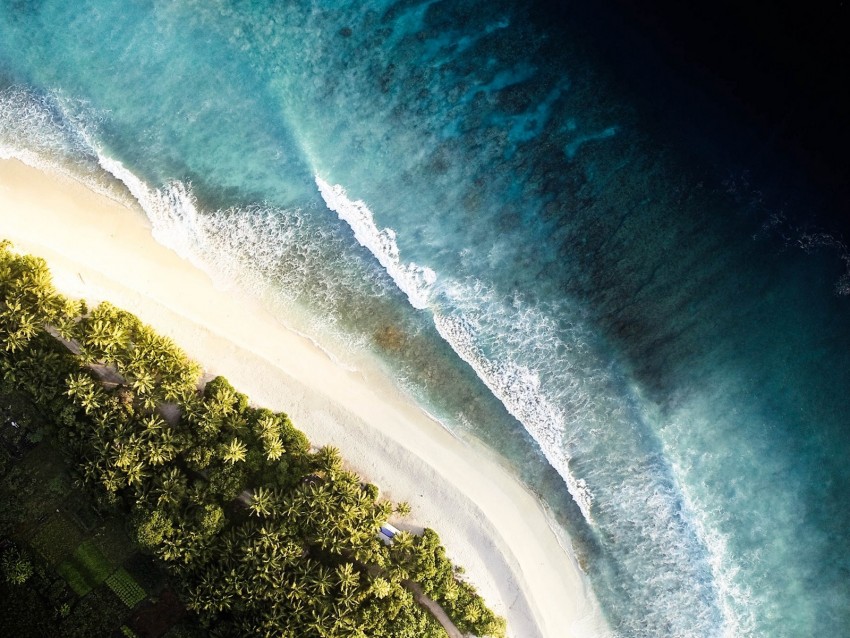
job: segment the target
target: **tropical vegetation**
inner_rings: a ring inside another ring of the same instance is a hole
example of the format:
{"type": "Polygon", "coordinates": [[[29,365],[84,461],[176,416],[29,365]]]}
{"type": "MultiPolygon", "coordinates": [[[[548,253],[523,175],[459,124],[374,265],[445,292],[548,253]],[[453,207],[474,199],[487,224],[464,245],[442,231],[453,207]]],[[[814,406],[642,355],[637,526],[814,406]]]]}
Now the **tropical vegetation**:
{"type": "MultiPolygon", "coordinates": [[[[49,425],[49,432],[73,466],[76,479],[103,510],[125,514],[129,533],[139,548],[153,556],[211,636],[356,637],[445,637],[445,630],[420,603],[424,596],[440,604],[460,631],[481,636],[504,636],[505,622],[494,614],[449,560],[435,532],[427,529],[421,536],[400,532],[388,546],[379,540],[377,530],[393,513],[406,514],[410,506],[381,499],[376,488],[349,471],[336,447],[315,449],[285,414],[255,407],[221,376],[202,384],[200,369],[172,341],[156,333],[132,315],[105,302],[91,309],[56,292],[44,260],[15,253],[7,242],[0,243],[0,395],[27,402],[49,425]]],[[[105,582],[124,603],[138,602],[144,593],[120,571],[99,574],[89,566],[98,561],[79,548],[66,562],[72,587],[93,587],[105,582]],[[89,580],[70,576],[75,565],[89,580]]],[[[3,554],[3,573],[8,582],[26,582],[28,559],[15,548],[3,554]]]]}

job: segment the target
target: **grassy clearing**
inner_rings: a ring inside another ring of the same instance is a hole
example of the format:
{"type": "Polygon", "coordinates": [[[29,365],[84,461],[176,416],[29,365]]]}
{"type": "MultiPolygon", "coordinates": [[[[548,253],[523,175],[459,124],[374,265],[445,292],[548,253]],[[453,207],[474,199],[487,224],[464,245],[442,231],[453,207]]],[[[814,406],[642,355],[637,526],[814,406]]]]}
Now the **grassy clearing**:
{"type": "Polygon", "coordinates": [[[79,566],[72,561],[66,561],[57,566],[57,571],[77,595],[82,597],[89,593],[94,588],[88,575],[81,571],[79,566]]]}
{"type": "Polygon", "coordinates": [[[114,571],[114,567],[97,547],[91,539],[80,544],[69,559],[65,561],[56,568],[59,573],[79,596],[83,596],[105,581],[110,574],[114,571]]]}
{"type": "Polygon", "coordinates": [[[97,579],[97,584],[103,582],[111,573],[114,569],[114,567],[98,548],[92,540],[87,540],[79,545],[73,556],[97,579]]]}

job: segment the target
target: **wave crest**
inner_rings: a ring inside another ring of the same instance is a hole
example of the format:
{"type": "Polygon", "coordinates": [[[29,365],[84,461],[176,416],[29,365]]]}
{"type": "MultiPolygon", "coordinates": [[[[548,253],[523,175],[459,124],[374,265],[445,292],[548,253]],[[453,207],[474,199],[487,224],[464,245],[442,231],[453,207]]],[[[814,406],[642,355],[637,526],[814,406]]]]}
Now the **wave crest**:
{"type": "Polygon", "coordinates": [[[428,308],[430,292],[437,279],[436,273],[432,269],[412,263],[402,263],[394,229],[388,228],[378,230],[371,212],[362,200],[350,200],[343,186],[337,185],[332,186],[316,175],[315,180],[321,195],[329,209],[333,211],[350,226],[358,243],[369,250],[378,260],[396,284],[407,296],[412,306],[418,309],[428,308]]]}

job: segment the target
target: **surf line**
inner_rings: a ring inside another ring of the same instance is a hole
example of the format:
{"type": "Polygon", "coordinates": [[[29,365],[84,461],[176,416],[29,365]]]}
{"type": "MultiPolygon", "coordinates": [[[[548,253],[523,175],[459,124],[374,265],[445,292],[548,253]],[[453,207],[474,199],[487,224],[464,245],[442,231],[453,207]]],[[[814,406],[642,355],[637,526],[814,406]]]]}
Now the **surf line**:
{"type": "Polygon", "coordinates": [[[456,321],[442,316],[432,299],[438,277],[435,271],[426,266],[402,262],[395,232],[392,228],[378,229],[372,212],[364,201],[350,199],[345,188],[339,184],[333,185],[316,175],[315,181],[326,206],[348,224],[359,244],[371,252],[416,310],[431,309],[434,323],[439,334],[470,367],[488,388],[513,416],[519,420],[540,446],[547,460],[564,480],[570,494],[588,523],[593,524],[591,507],[593,496],[585,480],[574,476],[569,467],[569,458],[560,447],[564,421],[562,412],[543,397],[534,381],[535,373],[510,362],[505,365],[494,362],[480,352],[473,331],[461,321],[456,321]],[[523,397],[528,397],[528,389],[534,394],[530,410],[523,406],[523,397]]]}

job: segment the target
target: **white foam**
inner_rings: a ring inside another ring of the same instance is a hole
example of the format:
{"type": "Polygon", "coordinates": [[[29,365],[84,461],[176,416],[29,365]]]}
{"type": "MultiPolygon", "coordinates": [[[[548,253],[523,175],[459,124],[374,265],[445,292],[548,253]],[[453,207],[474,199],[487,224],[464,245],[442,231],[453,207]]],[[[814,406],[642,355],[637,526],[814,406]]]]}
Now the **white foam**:
{"type": "MultiPolygon", "coordinates": [[[[540,446],[549,462],[563,478],[570,493],[588,522],[593,522],[591,510],[593,496],[585,480],[574,476],[569,467],[570,457],[563,452],[566,419],[562,411],[546,400],[540,386],[539,376],[532,370],[509,360],[492,361],[483,355],[476,343],[476,335],[469,324],[441,314],[433,307],[435,324],[439,333],[476,373],[493,393],[526,428],[540,446]]],[[[349,199],[344,188],[339,185],[332,186],[316,175],[316,181],[323,198],[330,209],[335,211],[352,229],[358,242],[375,256],[415,308],[424,309],[429,307],[429,301],[437,276],[433,270],[413,263],[405,264],[401,262],[395,232],[388,228],[379,230],[369,209],[363,201],[349,199]]]]}
{"type": "Polygon", "coordinates": [[[562,411],[547,400],[541,391],[539,375],[532,370],[509,360],[496,362],[483,355],[470,325],[464,321],[436,313],[434,319],[438,332],[467,364],[471,366],[478,376],[514,417],[520,421],[539,445],[546,459],[565,481],[569,492],[588,522],[593,523],[592,510],[593,496],[585,480],[574,476],[569,467],[570,457],[564,452],[564,441],[566,418],[562,411]]]}
{"type": "Polygon", "coordinates": [[[196,199],[192,193],[190,185],[175,180],[160,189],[151,188],[128,169],[119,161],[97,151],[97,157],[101,166],[124,184],[149,218],[152,226],[152,234],[157,241],[178,253],[181,257],[197,263],[197,256],[193,247],[197,245],[200,238],[195,231],[199,228],[199,218],[196,199]]]}
{"type": "Polygon", "coordinates": [[[396,284],[407,296],[412,306],[418,309],[426,309],[429,305],[430,292],[437,278],[434,270],[411,263],[402,263],[394,229],[389,228],[377,229],[372,213],[363,200],[352,200],[348,198],[345,189],[340,185],[331,185],[316,175],[315,180],[321,195],[328,207],[350,226],[358,243],[369,250],[377,259],[396,284]]]}
{"type": "Polygon", "coordinates": [[[570,493],[588,522],[593,522],[591,510],[593,496],[586,481],[573,475],[569,467],[570,457],[563,451],[566,419],[562,411],[547,400],[541,390],[539,376],[532,370],[508,359],[493,361],[484,355],[477,343],[477,335],[469,323],[440,313],[438,305],[430,302],[437,276],[432,269],[412,263],[406,264],[401,261],[395,233],[391,228],[378,229],[371,212],[363,200],[351,200],[342,185],[332,185],[317,176],[315,180],[328,207],[351,227],[358,242],[372,253],[398,286],[407,296],[412,306],[419,309],[431,308],[434,313],[434,321],[439,333],[474,371],[514,417],[521,422],[540,446],[548,461],[563,478],[570,493]]]}
{"type": "Polygon", "coordinates": [[[90,189],[124,205],[131,203],[126,194],[115,188],[113,184],[103,179],[103,175],[98,166],[96,154],[87,131],[98,127],[101,116],[81,102],[68,99],[55,91],[42,96],[26,88],[13,86],[0,91],[0,159],[14,159],[34,168],[80,182],[90,189]]]}
{"type": "MultiPolygon", "coordinates": [[[[685,480],[679,481],[685,511],[698,536],[706,547],[713,582],[718,592],[718,602],[723,619],[722,638],[741,638],[754,635],[755,625],[754,612],[751,605],[752,593],[750,588],[740,583],[738,577],[739,569],[729,549],[727,538],[707,521],[710,511],[704,504],[698,508],[685,480]]],[[[677,477],[686,477],[687,473],[674,460],[672,464],[674,473],[677,477]]]]}
{"type": "Polygon", "coordinates": [[[35,168],[68,174],[58,158],[70,155],[75,145],[74,135],[65,124],[56,117],[55,110],[57,105],[51,97],[41,97],[21,87],[13,86],[0,91],[0,159],[15,159],[35,168]]]}
{"type": "MultiPolygon", "coordinates": [[[[284,209],[263,205],[202,211],[190,185],[174,179],[160,188],[151,187],[117,160],[97,150],[97,157],[101,167],[123,183],[149,219],[155,239],[206,272],[220,289],[237,289],[263,301],[266,306],[280,310],[279,314],[303,327],[299,330],[294,324],[287,323],[287,328],[308,339],[338,365],[350,371],[357,371],[356,365],[344,358],[358,346],[336,326],[334,312],[310,313],[304,318],[295,302],[307,292],[329,295],[331,307],[334,290],[311,288],[307,280],[314,275],[321,262],[331,255],[344,270],[356,270],[342,246],[331,243],[334,239],[305,224],[300,209],[284,209]],[[322,344],[311,336],[307,332],[322,334],[322,344]],[[323,346],[330,340],[332,347],[323,346]]],[[[347,281],[368,285],[364,278],[352,272],[347,281]]],[[[319,305],[327,308],[329,299],[321,299],[319,305]]]]}

